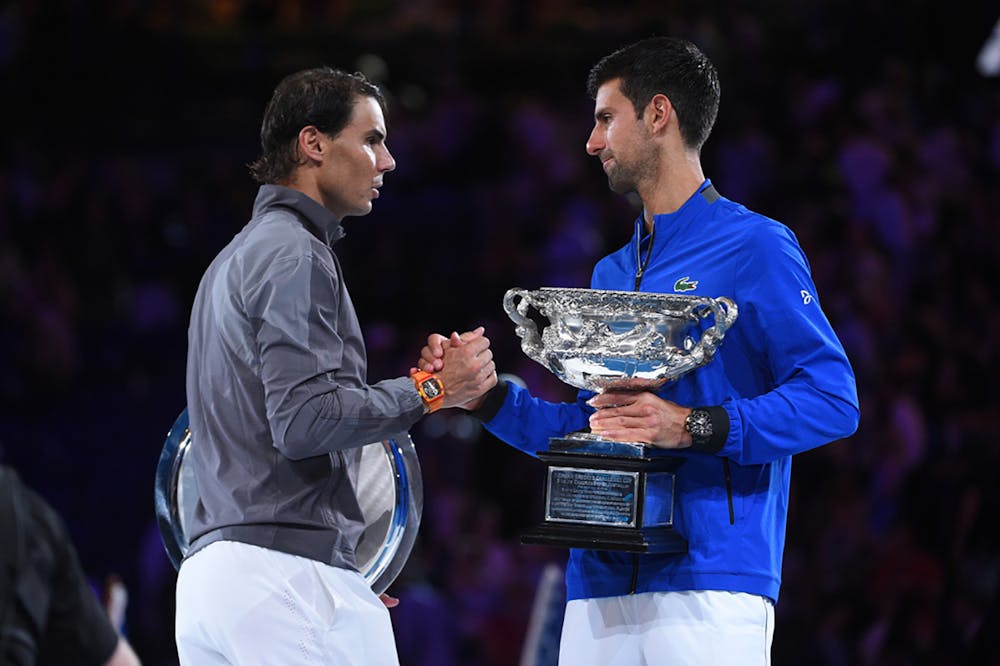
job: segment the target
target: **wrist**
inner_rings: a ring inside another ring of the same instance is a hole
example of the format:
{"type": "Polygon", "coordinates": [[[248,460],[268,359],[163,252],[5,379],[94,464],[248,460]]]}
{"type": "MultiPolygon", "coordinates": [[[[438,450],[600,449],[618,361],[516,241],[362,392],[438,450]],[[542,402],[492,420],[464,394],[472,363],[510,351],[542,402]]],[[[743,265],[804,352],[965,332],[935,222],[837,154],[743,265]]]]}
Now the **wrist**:
{"type": "Polygon", "coordinates": [[[483,403],[487,394],[488,393],[484,393],[479,396],[459,406],[461,408],[470,412],[476,411],[483,403]]]}
{"type": "Polygon", "coordinates": [[[445,390],[444,385],[440,377],[432,373],[422,370],[418,370],[410,375],[414,385],[424,404],[426,414],[436,411],[442,407],[445,395],[445,390]]]}
{"type": "Polygon", "coordinates": [[[729,435],[730,424],[728,414],[724,408],[720,406],[696,407],[692,409],[685,420],[684,430],[691,437],[691,449],[708,453],[716,453],[722,449],[729,435]]]}
{"type": "Polygon", "coordinates": [[[508,394],[508,384],[506,380],[500,379],[496,385],[480,397],[479,403],[475,408],[470,410],[472,416],[484,423],[491,421],[496,415],[505,402],[508,394]]]}

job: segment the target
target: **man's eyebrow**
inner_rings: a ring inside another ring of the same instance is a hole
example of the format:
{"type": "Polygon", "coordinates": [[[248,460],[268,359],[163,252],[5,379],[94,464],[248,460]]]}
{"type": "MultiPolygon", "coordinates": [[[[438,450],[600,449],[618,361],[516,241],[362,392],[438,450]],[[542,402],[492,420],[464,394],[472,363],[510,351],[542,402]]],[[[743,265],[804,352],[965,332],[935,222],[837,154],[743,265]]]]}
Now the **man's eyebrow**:
{"type": "Polygon", "coordinates": [[[369,131],[368,136],[376,138],[381,141],[385,140],[386,134],[377,128],[374,128],[369,131]]]}

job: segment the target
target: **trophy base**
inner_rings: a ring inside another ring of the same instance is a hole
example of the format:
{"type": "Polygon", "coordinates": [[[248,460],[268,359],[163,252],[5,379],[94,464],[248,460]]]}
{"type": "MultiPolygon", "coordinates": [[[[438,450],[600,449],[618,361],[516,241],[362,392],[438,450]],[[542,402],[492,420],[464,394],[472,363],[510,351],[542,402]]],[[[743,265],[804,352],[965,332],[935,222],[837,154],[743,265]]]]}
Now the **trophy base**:
{"type": "Polygon", "coordinates": [[[641,529],[627,528],[568,525],[549,523],[543,523],[521,534],[521,543],[596,550],[608,550],[641,553],[674,554],[687,552],[688,546],[687,541],[672,527],[658,527],[641,529]]]}
{"type": "Polygon", "coordinates": [[[609,441],[588,433],[574,433],[565,437],[550,439],[548,451],[537,451],[538,458],[548,465],[545,493],[544,522],[522,535],[521,542],[600,550],[612,550],[639,553],[682,553],[687,551],[687,542],[673,527],[675,471],[685,460],[664,450],[637,443],[609,441]]]}

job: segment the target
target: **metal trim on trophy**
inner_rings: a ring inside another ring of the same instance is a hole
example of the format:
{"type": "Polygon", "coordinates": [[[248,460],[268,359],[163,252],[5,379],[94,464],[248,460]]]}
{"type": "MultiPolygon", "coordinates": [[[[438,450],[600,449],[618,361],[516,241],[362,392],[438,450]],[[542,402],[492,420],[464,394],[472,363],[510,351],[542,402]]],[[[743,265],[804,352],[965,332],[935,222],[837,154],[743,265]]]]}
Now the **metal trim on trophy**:
{"type": "MultiPolygon", "coordinates": [[[[739,311],[730,298],[586,289],[543,288],[532,291],[516,288],[505,293],[503,307],[515,325],[524,352],[570,386],[599,393],[605,390],[633,391],[654,390],[710,362],[739,311]]],[[[577,432],[549,439],[549,448],[536,454],[547,466],[543,522],[522,535],[523,542],[603,550],[667,553],[686,552],[687,542],[674,528],[675,471],[685,460],[671,451],[638,443],[607,440],[588,432],[577,432]]]]}
{"type": "MultiPolygon", "coordinates": [[[[414,444],[408,433],[404,432],[363,447],[358,477],[358,496],[366,524],[356,549],[358,569],[376,594],[382,594],[397,577],[406,563],[416,538],[423,509],[423,490],[421,472],[414,444]]],[[[198,485],[192,466],[186,463],[192,442],[186,408],[177,419],[168,433],[157,467],[154,491],[154,503],[160,535],[170,560],[177,569],[189,547],[187,528],[198,499],[198,485]]]]}

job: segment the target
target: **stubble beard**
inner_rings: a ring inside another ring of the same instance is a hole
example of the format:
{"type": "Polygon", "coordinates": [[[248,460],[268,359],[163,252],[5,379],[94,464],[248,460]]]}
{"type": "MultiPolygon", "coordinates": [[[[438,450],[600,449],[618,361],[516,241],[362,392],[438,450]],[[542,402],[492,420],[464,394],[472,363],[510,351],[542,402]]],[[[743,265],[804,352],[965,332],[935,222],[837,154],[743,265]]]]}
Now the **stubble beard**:
{"type": "Polygon", "coordinates": [[[636,189],[634,176],[630,170],[618,164],[608,172],[608,180],[609,188],[615,193],[624,195],[635,191],[636,189]]]}
{"type": "Polygon", "coordinates": [[[638,192],[639,183],[657,177],[657,154],[650,141],[649,137],[645,134],[639,154],[632,164],[624,164],[616,158],[613,166],[608,172],[609,187],[613,192],[624,195],[638,192]]]}

